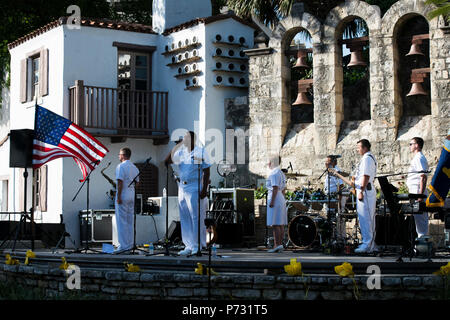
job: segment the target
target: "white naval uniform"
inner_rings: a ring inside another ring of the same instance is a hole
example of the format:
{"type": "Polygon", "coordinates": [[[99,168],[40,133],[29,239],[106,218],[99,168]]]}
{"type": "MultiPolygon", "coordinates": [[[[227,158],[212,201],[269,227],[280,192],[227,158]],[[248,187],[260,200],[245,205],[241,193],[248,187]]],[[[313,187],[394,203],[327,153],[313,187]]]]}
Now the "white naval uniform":
{"type": "Polygon", "coordinates": [[[268,226],[279,225],[287,225],[287,214],[286,203],[285,198],[282,192],[286,185],[286,178],[284,174],[279,167],[275,167],[270,173],[266,183],[266,186],[268,190],[267,209],[267,218],[266,223],[268,226]],[[269,207],[272,200],[273,190],[274,185],[278,187],[278,192],[277,192],[273,208],[269,207]]]}
{"type": "Polygon", "coordinates": [[[357,200],[357,211],[359,222],[362,238],[362,247],[371,253],[376,248],[375,239],[375,222],[376,200],[376,192],[374,184],[374,179],[376,175],[376,162],[374,157],[369,150],[362,156],[357,169],[355,179],[355,188],[358,194],[361,192],[361,186],[364,174],[365,175],[369,176],[369,182],[371,185],[371,190],[368,190],[367,185],[364,191],[363,197],[363,201],[357,200]]]}
{"type": "MultiPolygon", "coordinates": [[[[189,152],[185,146],[183,146],[175,152],[172,159],[174,163],[178,165],[180,182],[179,181],[178,196],[179,208],[182,240],[186,249],[191,250],[194,254],[198,249],[198,198],[199,194],[198,185],[198,167],[200,163],[200,190],[202,190],[203,184],[203,169],[211,167],[211,162],[207,151],[201,147],[195,146],[193,151],[189,152]],[[203,159],[201,165],[199,159],[203,159]]],[[[206,227],[204,222],[208,205],[208,198],[206,197],[200,200],[200,239],[202,247],[206,247],[206,227]]]]}
{"type": "MultiPolygon", "coordinates": [[[[343,184],[342,180],[337,177],[328,174],[328,173],[326,174],[324,181],[324,191],[327,196],[328,194],[328,180],[331,182],[330,183],[330,193],[335,193],[339,191],[339,186],[343,184]],[[328,175],[329,175],[329,180],[328,177],[328,175]]],[[[338,172],[342,171],[341,170],[338,166],[336,166],[332,168],[338,172]]]]}
{"type": "MultiPolygon", "coordinates": [[[[421,214],[413,214],[415,221],[417,234],[419,238],[420,237],[428,235],[428,212],[424,212],[421,214]]],[[[423,153],[419,151],[415,155],[411,162],[408,172],[427,171],[429,168],[427,160],[423,154],[423,153]]],[[[423,174],[428,175],[425,173],[408,173],[407,181],[407,185],[409,193],[414,194],[419,194],[420,189],[420,185],[421,175],[423,174]]],[[[426,188],[424,188],[423,194],[428,195],[426,188]]]]}
{"type": "MultiPolygon", "coordinates": [[[[117,204],[117,196],[116,194],[115,207],[115,215],[119,246],[116,250],[127,250],[133,248],[133,228],[135,191],[134,184],[130,186],[129,185],[134,178],[138,175],[139,171],[135,165],[129,160],[125,160],[118,165],[115,172],[116,176],[116,180],[122,180],[123,184],[121,196],[122,204],[117,204]]],[[[140,181],[138,176],[136,182],[140,181]]]]}
{"type": "MultiPolygon", "coordinates": [[[[339,192],[339,186],[343,184],[343,181],[339,178],[331,175],[327,174],[324,179],[324,191],[326,196],[328,196],[328,181],[330,181],[330,194],[336,193],[339,192]]],[[[343,211],[348,197],[344,196],[342,196],[340,202],[341,211],[343,211]]],[[[337,165],[332,168],[337,172],[341,173],[341,170],[337,165]]],[[[326,202],[324,205],[325,210],[328,210],[328,205],[326,202]]]]}

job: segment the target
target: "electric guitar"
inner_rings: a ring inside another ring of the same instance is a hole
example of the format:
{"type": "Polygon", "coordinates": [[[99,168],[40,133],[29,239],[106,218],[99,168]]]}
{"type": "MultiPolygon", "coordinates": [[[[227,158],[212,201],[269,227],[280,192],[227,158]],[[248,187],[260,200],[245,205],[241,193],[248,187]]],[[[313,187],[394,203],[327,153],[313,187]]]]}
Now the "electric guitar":
{"type": "Polygon", "coordinates": [[[352,179],[350,180],[339,173],[339,172],[332,168],[328,168],[328,173],[331,175],[336,177],[340,179],[347,184],[353,188],[350,191],[352,194],[356,196],[355,179],[354,175],[350,178],[352,179]]]}

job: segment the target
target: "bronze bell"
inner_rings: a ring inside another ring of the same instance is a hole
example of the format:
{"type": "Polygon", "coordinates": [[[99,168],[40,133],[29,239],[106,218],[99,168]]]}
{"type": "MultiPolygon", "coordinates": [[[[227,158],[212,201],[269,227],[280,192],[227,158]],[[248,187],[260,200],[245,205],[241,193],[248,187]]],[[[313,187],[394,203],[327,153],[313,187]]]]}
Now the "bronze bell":
{"type": "Polygon", "coordinates": [[[291,105],[311,105],[312,103],[308,98],[305,92],[298,92],[297,98],[296,101],[291,105]]]}
{"type": "Polygon", "coordinates": [[[348,67],[361,66],[365,66],[367,65],[365,61],[363,60],[362,55],[362,50],[356,50],[352,52],[351,53],[351,57],[350,61],[347,66],[348,67]]]}
{"type": "Polygon", "coordinates": [[[412,43],[410,50],[406,56],[415,55],[425,55],[421,52],[420,47],[420,42],[416,42],[416,41],[412,43]]]}
{"type": "Polygon", "coordinates": [[[415,82],[411,84],[413,85],[412,86],[410,92],[405,96],[422,95],[427,95],[427,93],[423,88],[420,82],[415,82]]]}
{"type": "Polygon", "coordinates": [[[296,64],[291,68],[309,68],[308,64],[307,63],[306,56],[307,58],[307,52],[303,50],[298,50],[297,53],[297,57],[296,64]]]}

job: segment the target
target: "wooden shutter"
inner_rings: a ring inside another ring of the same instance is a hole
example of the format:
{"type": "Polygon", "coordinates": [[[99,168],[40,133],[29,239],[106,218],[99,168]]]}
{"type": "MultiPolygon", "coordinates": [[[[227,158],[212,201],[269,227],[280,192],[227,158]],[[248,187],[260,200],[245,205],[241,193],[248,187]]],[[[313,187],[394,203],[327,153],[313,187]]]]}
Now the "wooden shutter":
{"type": "Polygon", "coordinates": [[[39,83],[40,93],[39,91],[40,96],[43,96],[48,95],[48,49],[43,49],[40,51],[39,76],[39,83]]]}
{"type": "Polygon", "coordinates": [[[47,185],[48,167],[49,166],[45,165],[39,168],[40,172],[40,192],[39,190],[40,198],[39,202],[40,206],[40,210],[43,212],[47,212],[47,191],[48,187],[47,185]]]}
{"type": "Polygon", "coordinates": [[[20,63],[20,99],[21,103],[27,102],[27,76],[28,72],[27,67],[27,59],[23,59],[20,63]]]}
{"type": "Polygon", "coordinates": [[[19,202],[18,206],[19,210],[17,211],[21,212],[24,211],[24,180],[23,173],[24,175],[24,170],[23,168],[19,168],[21,169],[17,170],[18,174],[16,176],[16,181],[18,181],[18,189],[16,189],[16,191],[19,195],[19,202]]]}

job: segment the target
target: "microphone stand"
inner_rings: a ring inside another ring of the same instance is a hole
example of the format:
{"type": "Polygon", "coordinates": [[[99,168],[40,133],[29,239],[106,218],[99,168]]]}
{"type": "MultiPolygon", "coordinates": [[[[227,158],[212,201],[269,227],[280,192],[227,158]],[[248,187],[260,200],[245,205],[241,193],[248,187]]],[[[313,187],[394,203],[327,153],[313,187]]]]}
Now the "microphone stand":
{"type": "MultiPolygon", "coordinates": [[[[200,197],[201,197],[200,185],[201,185],[200,181],[201,173],[200,175],[201,166],[203,163],[203,154],[204,150],[202,147],[202,156],[199,163],[198,164],[198,247],[197,254],[195,254],[199,257],[202,256],[201,249],[201,243],[200,234],[201,234],[200,229],[201,223],[200,225],[201,215],[201,211],[200,207],[201,201],[200,197]]],[[[194,159],[195,157],[195,153],[193,150],[194,154],[194,159]]],[[[194,149],[195,151],[195,146],[194,149]]]]}
{"type": "Polygon", "coordinates": [[[68,253],[80,253],[84,251],[88,254],[88,251],[93,251],[99,253],[103,253],[101,251],[89,248],[88,234],[88,230],[89,212],[90,211],[89,206],[89,195],[90,177],[92,173],[100,162],[100,160],[98,160],[93,162],[94,166],[85,179],[72,200],[73,201],[75,200],[85,184],[87,185],[86,202],[86,208],[85,229],[85,248],[80,250],[80,248],[68,253]]]}

